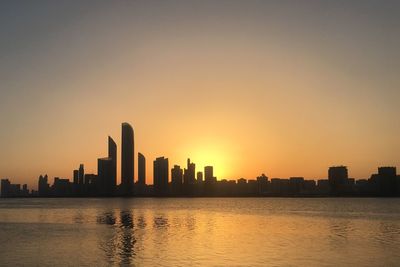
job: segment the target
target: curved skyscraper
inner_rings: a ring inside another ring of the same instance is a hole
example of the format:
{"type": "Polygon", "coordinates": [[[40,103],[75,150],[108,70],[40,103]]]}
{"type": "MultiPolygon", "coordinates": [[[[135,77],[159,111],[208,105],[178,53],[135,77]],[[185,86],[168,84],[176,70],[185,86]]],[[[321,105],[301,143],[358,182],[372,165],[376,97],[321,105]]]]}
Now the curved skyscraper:
{"type": "Polygon", "coordinates": [[[108,157],[112,160],[111,177],[110,176],[111,183],[113,187],[113,191],[115,188],[117,183],[116,179],[117,175],[117,146],[114,140],[109,135],[108,140],[108,157]]]}
{"type": "Polygon", "coordinates": [[[121,185],[122,193],[127,196],[132,194],[133,190],[134,176],[134,134],[133,129],[131,125],[127,123],[122,123],[122,138],[121,161],[121,185]]]}

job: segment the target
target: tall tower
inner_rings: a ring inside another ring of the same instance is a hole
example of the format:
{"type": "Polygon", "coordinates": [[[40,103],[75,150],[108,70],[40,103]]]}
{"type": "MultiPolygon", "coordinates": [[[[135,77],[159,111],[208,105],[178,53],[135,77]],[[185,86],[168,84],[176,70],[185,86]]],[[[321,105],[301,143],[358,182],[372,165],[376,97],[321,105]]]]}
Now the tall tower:
{"type": "Polygon", "coordinates": [[[138,184],[142,186],[143,186],[147,183],[145,181],[146,175],[146,167],[145,158],[143,154],[139,153],[138,154],[138,184]]]}
{"type": "Polygon", "coordinates": [[[109,135],[108,140],[108,156],[111,160],[112,161],[111,168],[110,184],[114,185],[113,186],[113,188],[115,188],[117,183],[116,179],[117,175],[117,146],[114,140],[109,135]]]}
{"type": "Polygon", "coordinates": [[[122,123],[122,138],[121,161],[121,181],[122,193],[127,196],[132,194],[133,190],[134,174],[134,134],[133,129],[131,125],[127,123],[122,123]]]}
{"type": "Polygon", "coordinates": [[[98,180],[97,184],[98,184],[97,192],[95,192],[99,195],[102,195],[111,196],[114,194],[115,186],[114,182],[111,178],[113,174],[113,159],[109,158],[99,158],[98,161],[98,180]]]}
{"type": "Polygon", "coordinates": [[[169,173],[169,167],[168,158],[160,157],[158,157],[153,163],[153,176],[154,191],[157,196],[163,196],[167,195],[168,191],[169,173]]]}
{"type": "Polygon", "coordinates": [[[83,187],[84,181],[84,165],[82,164],[81,163],[78,171],[78,178],[80,187],[83,187]]]}
{"type": "Polygon", "coordinates": [[[184,184],[195,184],[196,179],[195,178],[195,164],[190,161],[190,159],[187,159],[187,169],[184,170],[184,184]]]}
{"type": "Polygon", "coordinates": [[[213,169],[213,167],[211,166],[205,166],[204,171],[205,177],[205,181],[206,183],[210,183],[214,182],[213,169]]]}

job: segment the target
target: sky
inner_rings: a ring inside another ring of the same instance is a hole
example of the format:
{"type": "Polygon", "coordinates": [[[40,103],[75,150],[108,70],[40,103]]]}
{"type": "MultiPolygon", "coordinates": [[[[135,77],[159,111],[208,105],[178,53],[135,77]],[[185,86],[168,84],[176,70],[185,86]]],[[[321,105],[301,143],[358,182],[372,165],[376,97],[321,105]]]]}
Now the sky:
{"type": "Polygon", "coordinates": [[[107,156],[107,136],[112,136],[118,144],[118,166],[120,162],[121,122],[129,122],[135,130],[135,153],[142,152],[147,158],[147,181],[152,184],[152,161],[159,156],[169,157],[170,169],[175,163],[185,167],[187,157],[196,163],[196,172],[212,164],[218,179],[254,178],[262,173],[270,177],[302,176],[308,179],[326,178],[328,166],[347,165],[351,178],[367,178],[381,166],[400,166],[400,1],[299,1],[245,1],[122,1],[1,1],[0,9],[0,177],[35,188],[39,174],[49,174],[51,184],[54,177],[71,178],[73,170],[83,163],[87,173],[97,173],[97,158],[107,156]]]}

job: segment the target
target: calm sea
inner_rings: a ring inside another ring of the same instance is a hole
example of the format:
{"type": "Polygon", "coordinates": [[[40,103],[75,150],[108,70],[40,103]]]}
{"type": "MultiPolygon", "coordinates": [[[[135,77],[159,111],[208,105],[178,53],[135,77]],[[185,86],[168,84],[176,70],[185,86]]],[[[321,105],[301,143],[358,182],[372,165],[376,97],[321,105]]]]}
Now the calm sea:
{"type": "Polygon", "coordinates": [[[0,199],[0,266],[136,266],[400,266],[400,199],[350,199],[248,198],[219,198],[159,199],[146,198],[142,199],[0,199]]]}

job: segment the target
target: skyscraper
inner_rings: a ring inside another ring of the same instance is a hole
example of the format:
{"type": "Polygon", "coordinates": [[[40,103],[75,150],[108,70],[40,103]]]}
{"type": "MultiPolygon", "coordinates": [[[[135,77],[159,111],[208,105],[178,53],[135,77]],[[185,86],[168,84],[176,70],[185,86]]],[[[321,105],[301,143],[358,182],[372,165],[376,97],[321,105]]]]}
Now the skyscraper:
{"type": "Polygon", "coordinates": [[[181,194],[182,193],[182,189],[183,171],[179,165],[174,165],[174,166],[171,171],[172,177],[172,193],[175,195],[181,194]]]}
{"type": "Polygon", "coordinates": [[[79,181],[79,185],[82,189],[84,182],[84,165],[82,164],[80,164],[79,171],[78,179],[79,181]]]}
{"type": "Polygon", "coordinates": [[[74,170],[73,173],[73,183],[75,187],[78,185],[79,181],[79,170],[74,170]]]}
{"type": "Polygon", "coordinates": [[[205,178],[205,182],[207,183],[211,183],[215,182],[215,179],[213,175],[213,167],[211,166],[206,166],[204,169],[205,178]]]}
{"type": "Polygon", "coordinates": [[[189,184],[195,184],[195,164],[193,163],[191,163],[190,159],[187,159],[187,169],[184,170],[184,184],[188,185],[189,184]]]}
{"type": "Polygon", "coordinates": [[[3,197],[8,197],[9,189],[11,183],[10,182],[8,179],[1,179],[1,194],[0,196],[3,197]]]}
{"type": "Polygon", "coordinates": [[[111,165],[111,171],[109,179],[110,179],[110,183],[115,189],[115,187],[117,183],[117,146],[114,140],[109,135],[108,140],[108,158],[110,158],[112,162],[111,165]]]}
{"type": "Polygon", "coordinates": [[[163,157],[158,157],[154,162],[153,164],[154,190],[156,195],[159,196],[163,196],[167,194],[168,192],[169,170],[169,168],[168,159],[163,157]]]}
{"type": "Polygon", "coordinates": [[[115,188],[116,184],[115,185],[115,180],[112,179],[113,173],[113,159],[109,158],[102,158],[98,159],[98,183],[97,194],[109,196],[113,196],[115,188]]]}
{"type": "Polygon", "coordinates": [[[144,186],[146,183],[145,179],[146,177],[146,167],[145,158],[143,154],[139,153],[138,154],[138,183],[140,186],[144,186]]]}
{"type": "Polygon", "coordinates": [[[197,172],[197,183],[202,183],[203,181],[203,173],[201,172],[197,172]]]}
{"type": "Polygon", "coordinates": [[[38,192],[39,196],[43,197],[44,196],[48,196],[50,190],[48,182],[48,178],[47,174],[44,176],[40,175],[38,182],[38,192]]]}
{"type": "Polygon", "coordinates": [[[122,123],[122,138],[121,161],[121,186],[123,195],[127,196],[132,194],[133,190],[134,174],[134,134],[133,129],[131,125],[127,123],[122,123]]]}

